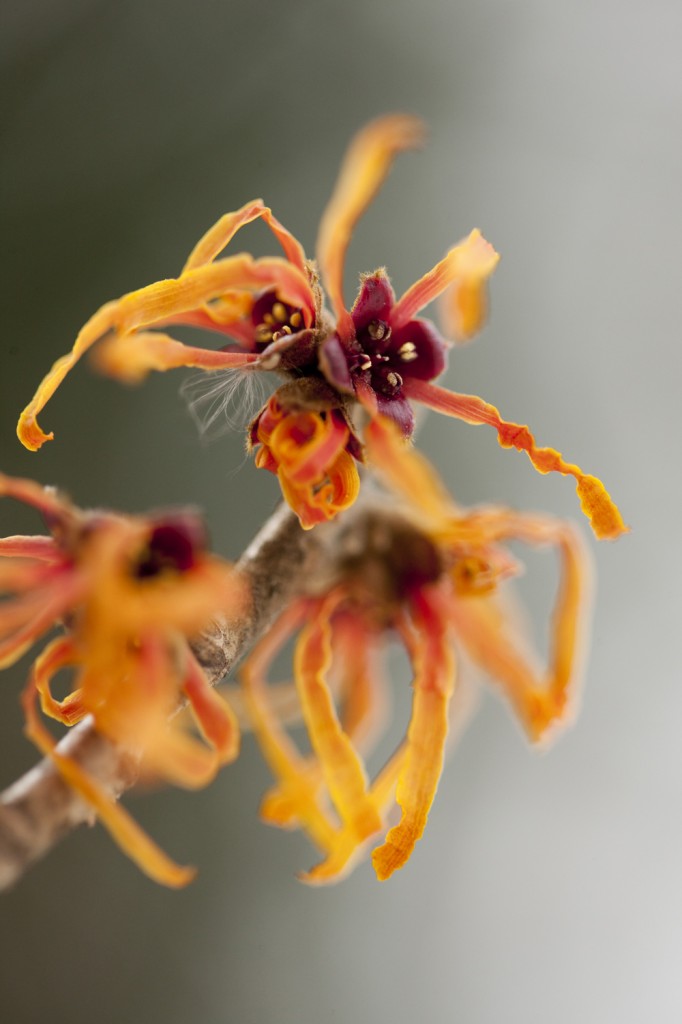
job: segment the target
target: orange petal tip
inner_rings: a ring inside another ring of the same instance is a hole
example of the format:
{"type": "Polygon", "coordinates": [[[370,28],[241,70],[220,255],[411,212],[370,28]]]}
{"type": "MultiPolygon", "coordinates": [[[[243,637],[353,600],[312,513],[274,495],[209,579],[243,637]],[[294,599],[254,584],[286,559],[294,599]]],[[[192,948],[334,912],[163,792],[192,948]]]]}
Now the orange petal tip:
{"type": "Polygon", "coordinates": [[[373,851],[372,856],[372,863],[376,876],[379,881],[387,881],[397,869],[403,866],[404,858],[400,857],[400,852],[391,844],[387,842],[373,851]]]}
{"type": "Polygon", "coordinates": [[[444,302],[444,318],[447,330],[452,334],[456,341],[462,343],[468,341],[481,330],[487,315],[487,306],[486,283],[498,264],[500,256],[491,243],[486,240],[478,229],[474,229],[466,239],[456,247],[457,258],[457,277],[444,302]]]}
{"type": "Polygon", "coordinates": [[[38,451],[45,442],[53,440],[54,436],[53,432],[47,434],[40,428],[34,415],[24,411],[20,417],[17,426],[17,435],[22,444],[30,451],[38,451]]]}
{"type": "Polygon", "coordinates": [[[615,504],[599,479],[593,476],[586,476],[578,480],[576,489],[580,502],[582,510],[589,520],[595,536],[600,540],[613,540],[624,534],[628,533],[630,529],[625,523],[618,508],[615,504]]]}

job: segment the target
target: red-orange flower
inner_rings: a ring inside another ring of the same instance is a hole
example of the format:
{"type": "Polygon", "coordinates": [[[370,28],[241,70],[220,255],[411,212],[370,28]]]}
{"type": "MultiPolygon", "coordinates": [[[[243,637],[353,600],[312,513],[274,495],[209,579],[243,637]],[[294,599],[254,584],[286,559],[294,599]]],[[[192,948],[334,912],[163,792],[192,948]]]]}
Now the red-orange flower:
{"type": "Polygon", "coordinates": [[[0,644],[0,666],[10,665],[52,627],[66,622],[66,628],[35,660],[23,698],[28,736],[52,760],[66,781],[89,803],[121,847],[152,878],[170,886],[185,885],[194,875],[193,869],[178,866],[164,854],[117,803],[75,760],[55,747],[55,740],[39,719],[36,700],[46,715],[69,727],[90,714],[97,730],[123,751],[141,757],[142,772],[192,789],[208,784],[220,766],[237,757],[239,737],[236,721],[228,705],[210,686],[188,643],[189,638],[198,634],[216,614],[233,612],[244,600],[243,588],[230,566],[206,554],[204,530],[195,512],[168,513],[142,518],[100,512],[82,513],[63,498],[31,482],[0,476],[0,493],[37,508],[47,521],[51,537],[11,537],[0,540],[0,644]],[[57,672],[69,666],[75,673],[73,689],[62,701],[54,697],[49,684],[57,672]],[[173,715],[182,699],[188,702],[203,740],[196,739],[173,715]]]}
{"type": "MultiPolygon", "coordinates": [[[[555,471],[575,478],[582,507],[598,537],[614,537],[626,530],[620,514],[600,481],[566,460],[555,449],[538,447],[528,427],[505,421],[495,407],[477,397],[449,392],[432,383],[446,367],[447,344],[432,323],[417,314],[442,295],[445,326],[454,341],[466,340],[481,327],[486,315],[486,284],[499,259],[494,249],[476,229],[396,300],[385,270],[363,276],[356,304],[348,311],[343,298],[343,274],[346,252],[353,230],[381,186],[397,154],[420,144],[425,134],[421,121],[406,115],[390,115],[369,123],[352,141],[321,223],[317,247],[319,274],[330,303],[333,320],[325,314],[316,265],[306,260],[302,246],[259,199],[220,219],[197,244],[178,279],[158,282],[103,306],[82,329],[70,354],[57,361],[20,417],[18,433],[25,446],[35,450],[51,437],[38,426],[37,416],[78,358],[96,342],[99,367],[122,380],[137,381],[149,371],[192,365],[210,371],[233,368],[246,372],[271,371],[335,395],[333,405],[346,420],[358,402],[371,416],[382,415],[395,421],[407,437],[413,432],[413,401],[471,423],[493,425],[503,446],[524,450],[540,473],[555,471]],[[265,221],[282,247],[285,257],[257,259],[245,253],[224,257],[220,255],[241,228],[259,218],[265,221]],[[177,324],[199,327],[230,337],[234,341],[218,351],[183,345],[161,330],[177,324]]],[[[295,509],[312,507],[290,487],[284,493],[295,509]]],[[[317,479],[333,479],[336,471],[333,459],[317,479]]],[[[356,438],[352,444],[352,456],[361,459],[362,447],[356,438]]],[[[328,513],[336,503],[325,502],[328,513]]]]}
{"type": "Polygon", "coordinates": [[[277,474],[286,501],[296,513],[303,528],[308,529],[317,524],[334,518],[336,514],[354,503],[360,487],[359,475],[354,459],[359,453],[357,442],[346,418],[339,408],[325,404],[316,392],[311,403],[305,403],[300,387],[284,385],[274,394],[251,425],[250,444],[257,448],[256,465],[277,474]]]}
{"type": "Polygon", "coordinates": [[[568,720],[575,692],[589,593],[588,564],[578,536],[570,525],[550,518],[498,508],[462,511],[448,498],[427,463],[404,445],[393,425],[377,419],[368,430],[368,455],[406,505],[393,514],[377,510],[350,521],[331,580],[317,583],[320,592],[291,606],[252,654],[241,675],[254,730],[277,781],[261,807],[264,819],[281,827],[301,827],[324,854],[323,861],[301,877],[316,884],[339,880],[353,865],[372,839],[385,836],[372,857],[377,876],[383,880],[405,864],[423,833],[442,770],[451,698],[457,687],[458,650],[465,651],[497,682],[533,743],[547,738],[553,727],[568,720]],[[563,570],[551,622],[550,654],[546,668],[541,670],[499,596],[501,583],[518,570],[518,563],[502,545],[509,540],[557,547],[563,570]],[[374,780],[370,781],[361,755],[370,721],[379,702],[374,658],[394,636],[402,643],[413,668],[413,708],[406,739],[374,780]],[[303,715],[310,738],[313,756],[303,756],[285,731],[270,700],[266,680],[270,662],[291,635],[297,633],[293,670],[303,715]],[[385,833],[394,808],[394,790],[400,811],[399,821],[385,833]]]}

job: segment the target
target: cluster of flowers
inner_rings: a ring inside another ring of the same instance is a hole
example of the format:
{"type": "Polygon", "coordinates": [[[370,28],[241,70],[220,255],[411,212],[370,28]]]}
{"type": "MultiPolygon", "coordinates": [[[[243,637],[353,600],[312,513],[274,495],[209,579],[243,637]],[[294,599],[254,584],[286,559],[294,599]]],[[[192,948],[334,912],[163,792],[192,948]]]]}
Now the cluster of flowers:
{"type": "MultiPolygon", "coordinates": [[[[449,344],[420,312],[440,296],[444,326],[452,343],[470,339],[486,319],[486,285],[499,256],[476,229],[397,299],[384,268],[362,276],[356,302],[347,310],[343,294],[344,261],[351,234],[399,153],[422,142],[421,122],[398,114],[370,123],[352,142],[321,224],[315,262],[307,259],[301,245],[259,199],[221,218],[196,245],[179,277],[150,285],[103,306],[82,329],[71,352],[56,362],[19,419],[18,436],[33,451],[52,438],[37,423],[39,413],[81,355],[91,348],[99,369],[125,382],[139,382],[149,371],[185,367],[278,375],[280,382],[248,428],[247,441],[258,466],[277,474],[284,497],[306,530],[334,518],[354,505],[360,489],[359,465],[366,464],[394,491],[395,510],[370,509],[344,517],[331,570],[287,609],[244,666],[242,680],[251,723],[278,782],[262,807],[267,821],[304,829],[326,858],[304,878],[318,883],[341,877],[372,838],[386,831],[396,798],[402,815],[372,855],[377,875],[384,879],[404,864],[422,833],[442,769],[450,699],[456,684],[456,651],[463,649],[500,685],[533,742],[544,739],[553,723],[566,720],[575,681],[587,597],[585,556],[575,530],[565,523],[499,508],[462,510],[447,496],[429,466],[411,447],[415,402],[470,423],[493,425],[501,445],[524,451],[539,471],[574,476],[580,503],[598,538],[616,538],[626,527],[602,483],[536,440],[528,427],[505,421],[496,408],[476,396],[454,393],[434,383],[446,367],[449,344]],[[548,667],[540,671],[498,597],[500,584],[520,568],[503,544],[510,540],[558,547],[562,566],[548,667]],[[361,756],[376,702],[374,653],[397,636],[414,670],[414,703],[406,741],[371,784],[361,756]],[[288,637],[297,632],[294,672],[301,713],[310,735],[312,755],[301,755],[287,734],[265,682],[269,662],[288,637]],[[237,233],[256,218],[267,223],[284,256],[221,255],[237,233]],[[218,350],[185,345],[165,332],[177,324],[201,328],[229,340],[218,350]]],[[[197,520],[186,514],[137,520],[106,514],[79,514],[66,502],[26,482],[4,480],[4,492],[39,506],[50,526],[52,538],[9,538],[0,547],[9,560],[0,587],[15,596],[0,605],[0,658],[11,659],[66,613],[66,635],[51,643],[35,664],[25,698],[29,734],[94,808],[124,848],[156,879],[181,885],[187,871],[169,863],[114,802],[59,752],[34,712],[37,694],[46,713],[68,725],[91,713],[97,728],[117,743],[140,750],[150,772],[181,784],[201,784],[236,754],[237,728],[227,705],[210,689],[187,642],[216,611],[234,610],[245,597],[233,572],[204,553],[197,520]],[[61,703],[50,696],[49,676],[68,663],[78,666],[78,688],[61,703]],[[188,736],[169,715],[182,694],[189,700],[208,747],[188,736]]]]}
{"type": "Polygon", "coordinates": [[[152,878],[177,887],[191,881],[194,871],[174,864],[135,823],[117,801],[68,754],[61,752],[38,714],[37,701],[46,715],[69,728],[90,715],[97,730],[124,751],[141,757],[140,768],[145,774],[190,788],[205,786],[222,766],[236,758],[239,746],[238,726],[230,706],[211,687],[188,642],[219,612],[235,615],[249,598],[231,566],[206,553],[206,539],[200,518],[188,511],[138,518],[106,512],[81,512],[63,497],[30,481],[0,476],[0,496],[11,497],[39,510],[49,528],[50,536],[14,536],[0,540],[0,650],[0,667],[10,666],[57,624],[64,628],[34,661],[22,698],[28,736],[99,816],[119,844],[152,878]],[[50,681],[65,667],[73,672],[73,690],[60,701],[53,695],[50,681]],[[183,699],[188,702],[202,739],[196,738],[175,713],[183,699]]]}

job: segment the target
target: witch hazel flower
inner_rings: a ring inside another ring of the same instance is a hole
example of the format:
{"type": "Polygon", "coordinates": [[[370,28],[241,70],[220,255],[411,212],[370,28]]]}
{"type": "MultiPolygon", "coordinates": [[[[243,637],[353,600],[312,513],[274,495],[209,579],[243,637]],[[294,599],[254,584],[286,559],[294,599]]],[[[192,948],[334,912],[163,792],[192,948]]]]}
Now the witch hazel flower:
{"type": "Polygon", "coordinates": [[[188,642],[209,625],[215,615],[236,613],[246,600],[245,588],[232,568],[206,552],[206,538],[200,518],[192,511],[160,513],[142,518],[99,511],[83,513],[62,496],[31,481],[0,475],[0,496],[11,497],[40,511],[48,527],[50,536],[17,536],[0,539],[0,667],[9,666],[56,626],[61,631],[34,660],[22,699],[28,736],[95,813],[125,853],[154,880],[177,888],[194,878],[194,869],[177,865],[146,835],[109,791],[60,748],[43,723],[39,711],[68,728],[89,716],[98,732],[135,760],[136,769],[146,776],[189,788],[203,787],[213,779],[220,767],[236,758],[240,741],[237,721],[228,704],[212,689],[188,642]],[[73,688],[66,697],[57,700],[50,686],[55,675],[66,668],[73,674],[73,688]],[[175,713],[182,701],[188,703],[200,738],[186,727],[175,713]]]}
{"type": "Polygon", "coordinates": [[[463,510],[448,496],[426,460],[405,445],[395,424],[378,418],[368,427],[367,456],[397,498],[389,514],[385,505],[353,516],[339,542],[335,568],[326,580],[313,582],[310,594],[292,604],[255,649],[240,674],[252,726],[276,781],[260,807],[263,819],[279,827],[302,829],[324,857],[300,878],[314,885],[339,881],[375,842],[372,860],[378,878],[383,881],[406,864],[425,829],[443,767],[452,701],[460,686],[458,669],[464,653],[484,670],[504,696],[532,743],[546,743],[574,714],[590,598],[590,565],[578,534],[570,524],[549,517],[497,507],[463,510]],[[505,545],[511,541],[558,550],[561,576],[551,617],[549,654],[544,667],[522,631],[506,585],[521,567],[505,545]],[[379,661],[391,641],[402,644],[413,670],[413,708],[405,739],[373,779],[366,769],[368,738],[377,717],[385,717],[379,661]],[[284,728],[268,678],[271,662],[294,636],[294,678],[313,753],[304,755],[284,728]]]}
{"type": "Polygon", "coordinates": [[[482,327],[486,313],[486,285],[500,257],[476,229],[396,300],[385,269],[363,275],[357,299],[349,310],[344,303],[343,276],[346,252],[355,227],[383,183],[397,154],[422,144],[425,129],[416,118],[396,113],[369,123],[352,141],[319,229],[316,264],[307,259],[302,246],[259,198],[224,216],[197,243],[178,278],[157,282],[103,306],[82,329],[70,354],[57,361],[22,414],[18,426],[19,438],[34,451],[50,438],[37,423],[37,416],[81,355],[94,346],[97,365],[103,372],[132,384],[151,371],[193,366],[205,371],[232,370],[246,374],[272,371],[285,380],[249,428],[247,444],[257,452],[257,464],[277,474],[285,496],[307,529],[353,504],[360,488],[356,463],[363,461],[363,447],[355,416],[358,409],[371,419],[382,416],[396,423],[405,437],[413,435],[415,402],[472,424],[492,425],[502,446],[524,450],[537,470],[574,476],[581,504],[598,537],[614,538],[627,528],[601,482],[551,448],[539,447],[528,427],[504,420],[496,407],[476,396],[453,393],[433,383],[446,368],[449,343],[467,340],[482,327]],[[247,253],[222,255],[240,230],[258,218],[265,221],[281,248],[284,256],[256,259],[247,253]],[[193,326],[230,339],[220,350],[184,345],[165,332],[175,326],[193,326]],[[420,312],[440,297],[448,340],[420,312]],[[276,418],[292,421],[278,432],[272,428],[276,418]],[[299,438],[300,454],[292,461],[291,446],[299,438]]]}

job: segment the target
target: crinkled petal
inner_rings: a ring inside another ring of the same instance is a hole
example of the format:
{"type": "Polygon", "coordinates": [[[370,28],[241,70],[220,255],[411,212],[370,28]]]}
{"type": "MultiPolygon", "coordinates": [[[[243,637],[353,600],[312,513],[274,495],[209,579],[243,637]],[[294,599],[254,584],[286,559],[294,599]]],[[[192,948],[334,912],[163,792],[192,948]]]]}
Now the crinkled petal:
{"type": "Polygon", "coordinates": [[[576,479],[581,508],[589,520],[595,535],[600,539],[613,539],[628,530],[617,507],[599,479],[583,472],[579,466],[565,462],[562,455],[554,449],[537,447],[534,437],[528,427],[505,421],[501,417],[497,408],[478,397],[451,392],[432,384],[414,380],[405,383],[404,390],[409,397],[433,409],[475,425],[488,424],[497,430],[499,443],[503,447],[514,447],[521,451],[525,451],[534,467],[541,473],[557,472],[563,475],[571,475],[576,479]]]}
{"type": "Polygon", "coordinates": [[[328,470],[344,449],[350,433],[342,419],[331,413],[323,417],[318,413],[303,411],[288,413],[275,428],[267,443],[282,471],[293,484],[298,486],[315,484],[324,479],[328,470]]]}
{"type": "Polygon", "coordinates": [[[420,145],[424,137],[424,127],[418,119],[408,115],[394,114],[373,121],[355,136],[346,154],[331,198],[321,220],[317,246],[317,252],[323,281],[338,323],[338,331],[343,341],[351,338],[353,331],[353,320],[343,304],[343,272],[346,252],[354,228],[383,183],[395,158],[400,152],[420,145]]]}

